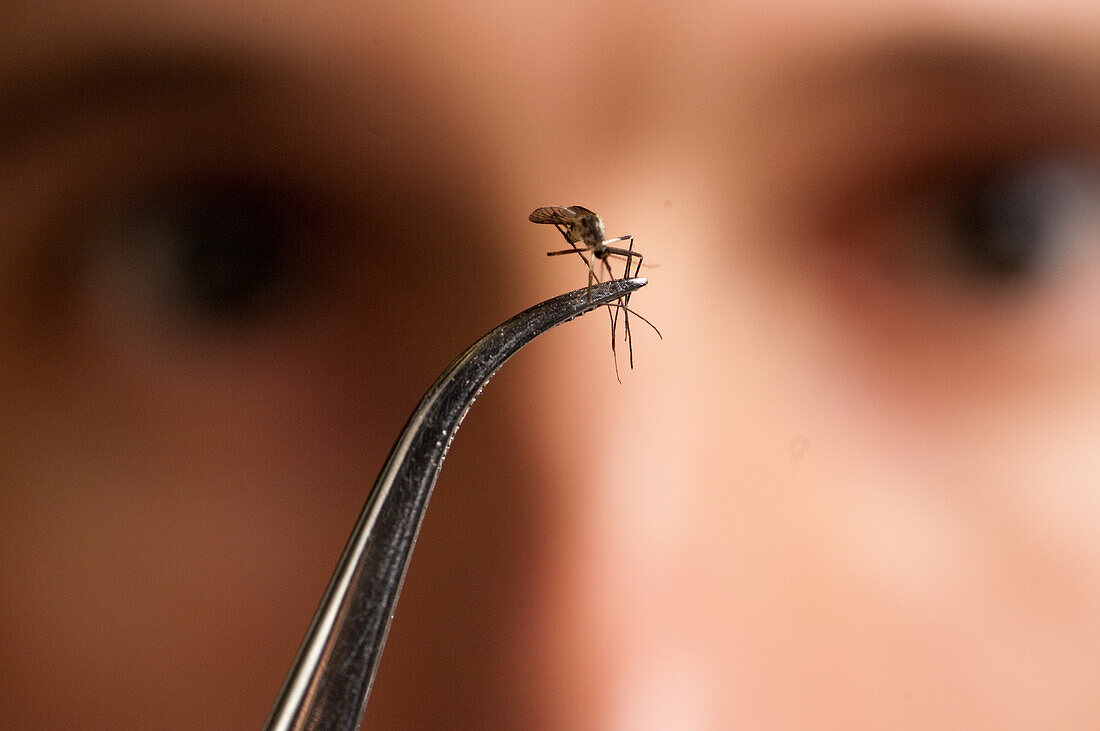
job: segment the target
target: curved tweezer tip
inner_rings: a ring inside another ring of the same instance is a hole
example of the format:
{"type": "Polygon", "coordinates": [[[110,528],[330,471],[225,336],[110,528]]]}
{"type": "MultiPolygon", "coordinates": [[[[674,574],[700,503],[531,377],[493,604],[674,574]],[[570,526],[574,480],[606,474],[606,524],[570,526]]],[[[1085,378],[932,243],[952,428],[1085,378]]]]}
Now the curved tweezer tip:
{"type": "Polygon", "coordinates": [[[405,427],[373,487],[296,658],[264,727],[268,729],[355,729],[361,720],[420,524],[451,440],[476,396],[505,361],[540,334],[639,289],[648,282],[645,278],[615,280],[555,297],[522,312],[494,329],[457,358],[427,392],[405,427]]]}

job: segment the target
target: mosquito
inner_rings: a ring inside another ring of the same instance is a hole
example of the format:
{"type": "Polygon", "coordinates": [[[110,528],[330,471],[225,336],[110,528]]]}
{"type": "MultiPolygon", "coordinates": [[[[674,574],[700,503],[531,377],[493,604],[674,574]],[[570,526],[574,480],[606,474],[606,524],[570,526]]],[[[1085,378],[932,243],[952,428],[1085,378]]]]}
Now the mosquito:
{"type": "MultiPolygon", "coordinates": [[[[529,216],[529,221],[540,224],[553,224],[572,248],[564,250],[547,252],[547,257],[577,253],[588,267],[589,302],[591,299],[591,286],[601,281],[597,269],[597,262],[601,262],[610,280],[614,280],[615,276],[607,259],[612,256],[625,258],[624,279],[638,276],[643,260],[643,255],[633,249],[633,236],[629,234],[606,240],[604,224],[598,214],[582,206],[575,205],[570,207],[556,206],[538,207],[529,216]],[[609,246],[624,241],[629,243],[627,248],[609,246]]],[[[617,380],[621,383],[615,349],[615,335],[619,310],[624,310],[624,339],[628,345],[630,367],[633,368],[632,340],[630,331],[629,314],[633,314],[648,325],[663,339],[658,329],[645,318],[628,307],[630,293],[614,305],[608,304],[608,310],[611,321],[611,340],[617,380]]]]}

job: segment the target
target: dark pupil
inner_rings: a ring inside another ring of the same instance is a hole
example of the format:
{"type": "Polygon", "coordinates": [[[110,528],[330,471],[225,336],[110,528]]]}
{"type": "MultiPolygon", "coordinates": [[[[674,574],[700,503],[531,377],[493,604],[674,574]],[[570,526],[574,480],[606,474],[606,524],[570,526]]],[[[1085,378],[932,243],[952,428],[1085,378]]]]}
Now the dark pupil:
{"type": "Polygon", "coordinates": [[[1096,193],[1095,187],[1082,172],[1070,168],[1047,165],[1010,173],[1000,173],[973,184],[960,187],[953,207],[953,224],[958,244],[957,256],[964,267],[977,274],[998,279],[1013,279],[1030,274],[1055,254],[1064,237],[1066,225],[1085,206],[1096,204],[1088,199],[1096,193]]]}
{"type": "Polygon", "coordinates": [[[145,216],[154,236],[145,243],[160,250],[153,253],[162,263],[161,295],[178,306],[209,315],[243,314],[269,304],[280,293],[290,265],[290,218],[293,205],[278,190],[262,185],[222,181],[191,184],[165,194],[147,204],[145,216]]]}

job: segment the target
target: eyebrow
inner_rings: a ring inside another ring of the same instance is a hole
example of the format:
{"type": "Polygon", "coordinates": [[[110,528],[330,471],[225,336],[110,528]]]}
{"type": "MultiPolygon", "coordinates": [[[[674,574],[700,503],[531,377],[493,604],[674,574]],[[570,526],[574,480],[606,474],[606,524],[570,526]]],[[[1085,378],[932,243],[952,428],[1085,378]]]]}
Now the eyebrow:
{"type": "Polygon", "coordinates": [[[180,50],[175,52],[162,50],[114,49],[77,63],[70,59],[55,59],[22,72],[18,70],[0,83],[0,149],[9,149],[29,137],[46,133],[56,124],[98,113],[132,106],[137,102],[145,104],[199,96],[240,95],[256,93],[266,86],[271,86],[272,73],[247,55],[180,50]]]}
{"type": "Polygon", "coordinates": [[[1030,52],[999,42],[919,36],[872,41],[790,57],[776,64],[766,77],[771,85],[761,112],[771,125],[768,134],[803,140],[804,146],[791,149],[792,153],[822,158],[856,154],[872,160],[953,139],[961,145],[973,145],[979,140],[991,150],[1052,145],[1085,151],[1100,149],[1100,65],[1054,49],[1030,52]]]}
{"type": "Polygon", "coordinates": [[[925,90],[970,92],[980,88],[989,100],[1015,104],[1022,99],[1042,104],[1047,102],[1094,113],[1100,110],[1100,79],[1095,58],[1078,60],[1052,51],[1026,50],[993,42],[944,38],[918,37],[893,40],[881,39],[867,46],[826,54],[808,70],[804,66],[794,80],[820,94],[862,94],[883,90],[925,90]]]}
{"type": "Polygon", "coordinates": [[[984,76],[991,74],[1000,79],[1022,79],[1035,76],[1042,71],[1051,71],[1033,57],[1021,57],[1003,48],[975,43],[954,42],[944,39],[928,39],[921,41],[908,41],[895,44],[881,41],[847,58],[847,63],[836,64],[842,68],[846,66],[860,75],[870,78],[879,77],[896,80],[927,81],[951,81],[984,76]]]}
{"type": "Polygon", "coordinates": [[[835,195],[854,189],[874,190],[883,185],[905,185],[902,174],[916,180],[927,173],[1006,164],[1033,154],[1086,156],[1090,161],[1100,155],[1100,64],[1057,47],[1025,49],[997,39],[949,38],[920,35],[864,38],[772,58],[750,82],[759,103],[745,106],[734,122],[749,141],[744,165],[755,171],[762,200],[800,199],[809,215],[837,207],[835,195]]]}

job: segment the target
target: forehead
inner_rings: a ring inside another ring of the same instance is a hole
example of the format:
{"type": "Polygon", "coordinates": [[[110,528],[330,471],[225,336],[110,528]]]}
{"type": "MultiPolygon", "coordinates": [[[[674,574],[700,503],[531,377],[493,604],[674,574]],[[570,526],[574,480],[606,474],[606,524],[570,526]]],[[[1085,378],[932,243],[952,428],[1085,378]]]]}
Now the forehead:
{"type": "Polygon", "coordinates": [[[948,4],[895,0],[778,1],[766,5],[713,1],[678,4],[653,1],[587,6],[521,1],[293,4],[268,0],[234,3],[199,0],[192,2],[86,1],[21,6],[17,22],[0,22],[0,84],[44,65],[74,66],[117,48],[132,55],[214,51],[253,71],[268,68],[274,58],[291,74],[321,74],[333,94],[408,123],[394,126],[394,142],[454,135],[469,147],[522,171],[534,182],[560,173],[563,158],[576,160],[586,168],[615,165],[625,150],[695,155],[702,166],[719,158],[697,141],[736,138],[729,133],[729,115],[761,107],[754,97],[783,87],[780,71],[824,72],[836,58],[858,57],[862,49],[924,43],[935,55],[948,38],[956,57],[971,48],[1005,47],[1007,53],[1080,53],[1095,60],[1094,30],[1100,26],[1100,4],[1090,0],[1061,0],[1025,8],[1007,0],[969,0],[948,4]]]}
{"type": "Polygon", "coordinates": [[[674,4],[653,0],[594,6],[526,0],[517,1],[368,3],[324,2],[299,5],[270,0],[226,4],[208,0],[180,4],[134,0],[80,1],[65,3],[41,3],[0,12],[13,17],[0,25],[0,56],[24,57],[38,53],[83,52],[95,47],[140,39],[167,47],[181,43],[245,47],[288,56],[308,54],[325,64],[359,66],[365,73],[378,66],[399,65],[419,84],[433,78],[442,86],[457,84],[534,97],[566,98],[580,92],[613,92],[612,80],[633,76],[632,91],[643,92],[645,84],[674,78],[687,88],[713,77],[735,76],[752,63],[788,54],[814,54],[824,49],[905,36],[965,36],[1007,39],[1041,37],[1047,45],[1075,41],[1090,47],[1100,15],[1100,5],[1090,0],[1057,0],[1025,7],[1009,0],[970,0],[936,5],[922,0],[778,0],[763,6],[719,0],[674,4]]]}

